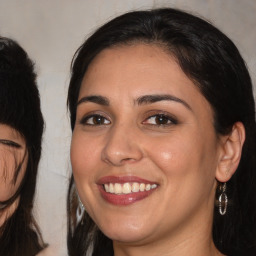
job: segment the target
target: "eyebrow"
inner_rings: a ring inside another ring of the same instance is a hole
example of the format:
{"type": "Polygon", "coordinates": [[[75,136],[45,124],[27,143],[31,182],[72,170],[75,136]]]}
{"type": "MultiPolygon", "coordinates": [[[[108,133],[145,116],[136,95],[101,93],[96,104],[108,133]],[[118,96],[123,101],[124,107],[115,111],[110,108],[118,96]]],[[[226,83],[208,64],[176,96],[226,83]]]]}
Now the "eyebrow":
{"type": "Polygon", "coordinates": [[[186,107],[187,109],[192,110],[192,109],[188,103],[181,99],[175,96],[167,94],[156,94],[154,95],[146,95],[139,97],[136,101],[137,104],[140,105],[155,103],[161,101],[173,101],[179,103],[180,103],[186,107]]]}
{"type": "MultiPolygon", "coordinates": [[[[188,103],[181,99],[175,96],[167,94],[154,94],[152,95],[144,95],[140,97],[135,100],[135,104],[142,105],[155,103],[161,101],[173,101],[179,103],[180,103],[186,107],[187,109],[192,110],[192,109],[188,103]]],[[[82,103],[90,102],[105,106],[109,106],[110,104],[109,100],[105,97],[97,95],[93,95],[91,96],[87,96],[82,98],[77,102],[77,106],[81,104],[82,103]]]]}
{"type": "Polygon", "coordinates": [[[109,101],[106,97],[95,95],[91,96],[89,96],[81,98],[77,103],[77,106],[82,103],[90,102],[105,106],[109,106],[110,105],[109,101]]]}

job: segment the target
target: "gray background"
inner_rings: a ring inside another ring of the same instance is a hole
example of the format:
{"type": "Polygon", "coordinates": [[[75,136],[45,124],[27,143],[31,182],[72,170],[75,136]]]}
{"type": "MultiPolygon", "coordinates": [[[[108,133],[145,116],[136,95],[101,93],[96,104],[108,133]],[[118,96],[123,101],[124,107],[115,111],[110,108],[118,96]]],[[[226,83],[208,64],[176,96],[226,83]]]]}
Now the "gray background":
{"type": "Polygon", "coordinates": [[[108,20],[126,11],[147,8],[168,6],[181,8],[203,17],[212,22],[232,39],[238,47],[247,62],[255,86],[256,76],[256,0],[153,0],[42,0],[0,0],[0,34],[17,40],[27,51],[30,56],[36,63],[36,68],[38,75],[38,81],[42,102],[42,109],[46,123],[44,138],[42,159],[40,165],[36,200],[34,209],[45,240],[51,245],[44,255],[66,255],[66,192],[70,173],[69,154],[69,148],[71,136],[66,105],[66,100],[70,62],[75,51],[89,33],[108,20]]]}

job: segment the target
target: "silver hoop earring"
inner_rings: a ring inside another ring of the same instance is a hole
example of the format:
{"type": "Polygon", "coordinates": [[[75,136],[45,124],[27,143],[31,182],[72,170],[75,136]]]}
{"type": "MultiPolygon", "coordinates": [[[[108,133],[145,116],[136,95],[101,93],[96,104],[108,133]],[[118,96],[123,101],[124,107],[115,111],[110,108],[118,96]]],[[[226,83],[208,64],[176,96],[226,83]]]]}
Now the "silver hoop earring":
{"type": "Polygon", "coordinates": [[[85,210],[84,206],[81,201],[79,196],[77,192],[78,204],[78,206],[76,212],[76,218],[77,222],[76,226],[77,225],[81,222],[82,225],[83,223],[83,219],[85,210]]]}
{"type": "Polygon", "coordinates": [[[219,212],[221,215],[225,215],[227,210],[228,198],[226,192],[226,183],[222,184],[224,185],[220,185],[221,194],[220,195],[218,200],[219,202],[219,212]]]}

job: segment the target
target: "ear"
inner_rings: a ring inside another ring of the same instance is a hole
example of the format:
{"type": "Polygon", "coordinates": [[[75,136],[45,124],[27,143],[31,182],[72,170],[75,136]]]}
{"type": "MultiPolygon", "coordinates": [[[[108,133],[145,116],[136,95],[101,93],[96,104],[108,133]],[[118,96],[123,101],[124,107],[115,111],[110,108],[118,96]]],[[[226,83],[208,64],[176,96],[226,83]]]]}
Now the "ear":
{"type": "Polygon", "coordinates": [[[240,122],[238,122],[233,125],[232,130],[230,134],[226,135],[221,138],[221,147],[219,161],[216,172],[216,179],[221,182],[227,182],[232,176],[235,172],[241,159],[242,149],[245,139],[245,130],[244,125],[240,122]]]}

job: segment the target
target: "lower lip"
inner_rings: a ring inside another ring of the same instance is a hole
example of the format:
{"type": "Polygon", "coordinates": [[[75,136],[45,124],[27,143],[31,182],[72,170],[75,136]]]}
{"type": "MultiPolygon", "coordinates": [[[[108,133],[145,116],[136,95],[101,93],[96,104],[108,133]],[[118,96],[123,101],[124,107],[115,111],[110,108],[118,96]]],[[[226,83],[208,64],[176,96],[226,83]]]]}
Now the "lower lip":
{"type": "Polygon", "coordinates": [[[138,192],[128,194],[124,194],[116,195],[118,194],[107,193],[102,186],[103,185],[99,185],[99,189],[102,196],[106,201],[112,204],[117,205],[129,205],[141,200],[142,200],[149,196],[155,189],[152,189],[148,191],[138,192]]]}

